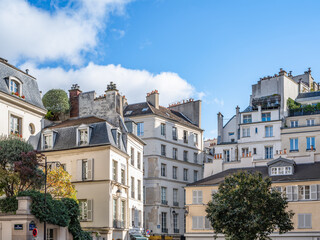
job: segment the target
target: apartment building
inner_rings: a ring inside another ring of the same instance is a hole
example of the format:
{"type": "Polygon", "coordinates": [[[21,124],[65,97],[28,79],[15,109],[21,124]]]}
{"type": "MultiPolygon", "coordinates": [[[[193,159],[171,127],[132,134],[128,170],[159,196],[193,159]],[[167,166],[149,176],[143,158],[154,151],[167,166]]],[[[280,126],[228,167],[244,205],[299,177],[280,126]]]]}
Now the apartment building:
{"type": "MultiPolygon", "coordinates": [[[[288,239],[293,240],[320,240],[320,162],[313,162],[298,164],[293,160],[280,157],[269,162],[263,166],[248,167],[237,169],[229,169],[205,178],[196,182],[189,184],[185,187],[186,191],[186,233],[185,235],[187,240],[209,239],[213,239],[213,230],[206,216],[205,210],[208,202],[212,199],[212,194],[218,191],[219,184],[223,182],[225,177],[238,171],[261,172],[264,177],[270,177],[272,180],[272,185],[275,190],[281,191],[288,200],[288,210],[292,210],[295,214],[293,218],[294,230],[284,234],[280,234],[276,232],[271,234],[271,239],[280,240],[288,239]]],[[[218,239],[225,239],[223,235],[218,235],[218,239]]]]}
{"type": "Polygon", "coordinates": [[[188,183],[196,181],[202,178],[203,146],[203,131],[201,128],[201,101],[188,100],[181,103],[171,105],[167,108],[163,107],[159,105],[159,94],[157,90],[147,94],[146,102],[134,104],[129,104],[124,110],[124,116],[133,119],[137,124],[137,130],[138,134],[146,143],[144,150],[144,188],[145,200],[144,204],[145,218],[145,229],[151,230],[151,235],[156,236],[171,236],[176,239],[180,239],[184,232],[185,221],[184,216],[185,209],[184,187],[188,183]]]}
{"type": "Polygon", "coordinates": [[[282,144],[282,137],[281,130],[284,126],[284,122],[286,117],[290,116],[290,110],[288,107],[288,98],[304,104],[310,101],[310,95],[319,89],[319,85],[314,82],[310,69],[301,75],[293,76],[291,72],[289,74],[281,68],[279,74],[262,78],[256,84],[252,85],[252,94],[250,97],[250,103],[248,107],[241,112],[238,106],[236,108],[236,113],[224,126],[224,122],[222,113],[218,113],[218,143],[214,148],[215,158],[212,163],[205,163],[204,177],[232,168],[235,168],[266,165],[270,161],[276,158],[278,153],[283,149],[282,144]]]}
{"type": "Polygon", "coordinates": [[[39,91],[37,80],[33,76],[29,75],[28,71],[25,72],[8,63],[8,61],[0,57],[0,123],[0,135],[15,135],[27,140],[28,140],[30,136],[34,135],[41,130],[41,119],[43,118],[47,111],[42,104],[41,95],[39,91]]]}

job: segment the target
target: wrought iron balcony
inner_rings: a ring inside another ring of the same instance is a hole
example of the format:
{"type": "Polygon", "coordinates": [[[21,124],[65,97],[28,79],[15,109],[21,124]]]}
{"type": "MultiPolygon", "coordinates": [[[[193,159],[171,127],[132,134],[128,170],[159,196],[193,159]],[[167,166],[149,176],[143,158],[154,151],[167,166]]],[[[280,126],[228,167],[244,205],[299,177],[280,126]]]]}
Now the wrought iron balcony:
{"type": "Polygon", "coordinates": [[[162,233],[168,233],[168,229],[166,228],[162,228],[162,233]]]}
{"type": "Polygon", "coordinates": [[[179,233],[179,229],[174,229],[174,233],[179,233]]]}
{"type": "Polygon", "coordinates": [[[173,202],[173,206],[179,206],[179,202],[173,202]]]}
{"type": "Polygon", "coordinates": [[[161,200],[161,203],[164,205],[168,205],[168,201],[166,200],[161,200]]]}

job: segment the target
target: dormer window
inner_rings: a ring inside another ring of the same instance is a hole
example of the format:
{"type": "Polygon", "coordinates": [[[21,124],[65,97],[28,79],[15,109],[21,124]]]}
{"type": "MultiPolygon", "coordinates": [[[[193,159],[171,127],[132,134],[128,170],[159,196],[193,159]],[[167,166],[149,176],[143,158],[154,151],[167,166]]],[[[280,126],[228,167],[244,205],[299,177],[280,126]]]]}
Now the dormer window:
{"type": "Polygon", "coordinates": [[[90,134],[90,130],[89,126],[85,125],[82,125],[78,127],[77,134],[77,142],[79,146],[87,145],[89,144],[90,134]]]}
{"type": "Polygon", "coordinates": [[[43,134],[43,148],[44,150],[48,149],[52,149],[53,147],[53,134],[51,133],[45,133],[47,134],[43,134]]]}
{"type": "Polygon", "coordinates": [[[280,167],[272,167],[271,170],[271,174],[272,176],[283,175],[291,175],[292,173],[292,166],[282,166],[280,167]]]}
{"type": "Polygon", "coordinates": [[[19,92],[20,88],[19,87],[19,83],[13,80],[11,80],[10,84],[10,88],[11,92],[17,93],[21,94],[19,92]]]}
{"type": "Polygon", "coordinates": [[[8,85],[9,89],[13,96],[14,95],[21,97],[23,96],[22,93],[22,82],[16,78],[14,77],[9,77],[9,80],[8,85]]]}

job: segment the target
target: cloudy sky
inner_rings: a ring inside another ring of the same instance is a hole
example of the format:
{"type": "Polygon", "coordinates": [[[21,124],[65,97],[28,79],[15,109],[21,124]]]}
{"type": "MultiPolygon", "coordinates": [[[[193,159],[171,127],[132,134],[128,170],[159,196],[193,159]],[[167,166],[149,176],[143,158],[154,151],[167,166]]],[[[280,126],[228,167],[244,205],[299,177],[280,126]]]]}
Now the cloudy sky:
{"type": "Polygon", "coordinates": [[[320,71],[319,58],[320,49],[319,45],[320,1],[271,0],[261,1],[237,0],[233,1],[207,0],[34,0],[0,0],[0,56],[22,69],[30,69],[30,74],[37,78],[40,88],[43,92],[53,88],[68,90],[73,83],[78,83],[83,91],[95,90],[101,95],[110,81],[116,82],[120,91],[128,98],[129,103],[144,101],[147,92],[158,89],[160,93],[160,104],[166,106],[170,103],[192,97],[203,101],[202,122],[206,138],[216,137],[216,114],[220,111],[224,114],[226,122],[234,114],[237,104],[242,110],[248,105],[251,85],[264,76],[276,74],[281,67],[298,75],[310,67],[317,82],[320,71]]]}

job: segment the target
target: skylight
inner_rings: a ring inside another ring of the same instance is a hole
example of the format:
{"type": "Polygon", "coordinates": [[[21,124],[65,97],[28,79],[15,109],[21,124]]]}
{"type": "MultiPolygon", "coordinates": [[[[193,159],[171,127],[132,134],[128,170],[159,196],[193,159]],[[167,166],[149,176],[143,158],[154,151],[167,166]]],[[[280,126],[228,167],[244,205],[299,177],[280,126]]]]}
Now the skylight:
{"type": "Polygon", "coordinates": [[[143,112],[147,111],[148,110],[148,106],[147,108],[143,108],[142,111],[143,112]]]}

